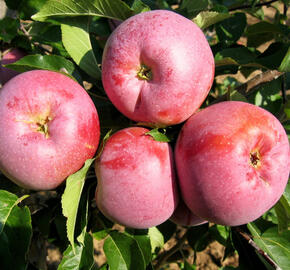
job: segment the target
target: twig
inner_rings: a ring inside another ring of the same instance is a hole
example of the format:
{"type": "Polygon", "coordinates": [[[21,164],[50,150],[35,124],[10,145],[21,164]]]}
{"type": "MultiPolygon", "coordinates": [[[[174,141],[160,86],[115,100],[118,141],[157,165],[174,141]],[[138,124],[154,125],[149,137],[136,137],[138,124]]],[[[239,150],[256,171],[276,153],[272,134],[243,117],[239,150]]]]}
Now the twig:
{"type": "Polygon", "coordinates": [[[251,4],[245,5],[244,5],[236,7],[230,8],[229,11],[233,11],[242,9],[246,9],[254,7],[259,7],[272,4],[273,3],[279,1],[277,0],[271,0],[271,1],[259,3],[255,5],[249,5],[251,4]]]}
{"type": "Polygon", "coordinates": [[[269,257],[269,255],[260,248],[257,245],[249,235],[241,230],[239,227],[235,227],[235,229],[252,247],[268,262],[274,269],[278,270],[282,270],[275,262],[274,260],[269,257]]]}
{"type": "MultiPolygon", "coordinates": [[[[247,96],[251,95],[256,89],[258,87],[265,83],[269,82],[276,79],[282,75],[284,74],[284,72],[280,72],[276,70],[269,70],[267,71],[257,75],[253,78],[241,85],[234,89],[235,90],[242,94],[242,95],[247,96]]],[[[214,104],[223,101],[228,100],[228,93],[226,93],[218,98],[210,104],[214,104]]]]}
{"type": "Polygon", "coordinates": [[[181,249],[187,239],[187,231],[185,231],[184,235],[177,241],[176,245],[175,245],[171,248],[158,255],[156,259],[155,259],[153,263],[154,267],[155,270],[158,270],[165,264],[169,257],[170,257],[180,249],[181,249]]]}
{"type": "Polygon", "coordinates": [[[236,88],[237,91],[244,95],[249,95],[254,91],[256,87],[260,86],[260,85],[271,81],[278,78],[279,77],[285,73],[275,70],[269,70],[267,71],[257,75],[253,78],[252,79],[236,88]]]}

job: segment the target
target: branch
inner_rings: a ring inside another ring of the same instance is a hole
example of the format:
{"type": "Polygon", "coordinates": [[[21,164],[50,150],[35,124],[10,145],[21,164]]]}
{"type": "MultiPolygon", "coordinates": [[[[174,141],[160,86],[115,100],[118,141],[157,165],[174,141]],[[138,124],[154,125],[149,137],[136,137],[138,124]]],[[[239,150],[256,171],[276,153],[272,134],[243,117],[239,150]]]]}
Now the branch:
{"type": "Polygon", "coordinates": [[[278,270],[282,270],[275,262],[274,260],[269,257],[269,255],[260,248],[257,245],[249,235],[241,230],[239,227],[236,227],[235,230],[246,240],[256,251],[257,252],[275,269],[278,270]]]}
{"type": "Polygon", "coordinates": [[[176,245],[175,245],[171,248],[170,249],[165,251],[157,256],[153,264],[155,265],[154,268],[156,270],[158,270],[165,264],[169,257],[170,257],[180,249],[181,249],[187,239],[187,231],[185,231],[184,235],[177,241],[176,245]]]}
{"type": "Polygon", "coordinates": [[[251,4],[245,5],[244,5],[236,7],[230,8],[229,11],[233,11],[242,9],[246,9],[254,7],[259,7],[272,4],[273,3],[279,1],[277,0],[271,0],[271,1],[259,3],[255,5],[249,5],[251,4]]]}
{"type": "MultiPolygon", "coordinates": [[[[276,79],[282,75],[286,73],[280,72],[276,70],[269,70],[267,71],[257,75],[256,76],[245,83],[241,85],[234,89],[235,90],[242,94],[242,95],[247,96],[251,95],[256,89],[258,87],[263,84],[271,81],[276,79]]],[[[210,104],[213,104],[217,103],[219,102],[228,100],[228,97],[229,93],[227,93],[219,97],[210,104]]]]}
{"type": "Polygon", "coordinates": [[[237,91],[244,95],[249,95],[254,91],[256,87],[260,86],[260,85],[271,81],[276,79],[285,73],[275,70],[269,70],[267,71],[257,75],[253,78],[252,79],[236,88],[237,91]]]}

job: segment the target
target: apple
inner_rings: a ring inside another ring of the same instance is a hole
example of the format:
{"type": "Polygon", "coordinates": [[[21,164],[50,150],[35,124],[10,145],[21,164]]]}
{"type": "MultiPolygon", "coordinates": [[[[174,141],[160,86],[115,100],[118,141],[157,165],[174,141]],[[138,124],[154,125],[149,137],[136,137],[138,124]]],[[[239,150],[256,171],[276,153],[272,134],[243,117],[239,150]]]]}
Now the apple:
{"type": "Polygon", "coordinates": [[[66,177],[80,169],[86,160],[93,157],[98,146],[100,129],[97,111],[91,99],[84,89],[74,80],[60,73],[43,70],[33,70],[18,75],[6,83],[0,92],[0,169],[7,177],[20,186],[28,189],[41,190],[54,189],[64,181],[66,177]]]}
{"type": "Polygon", "coordinates": [[[155,141],[152,137],[145,134],[150,130],[140,127],[132,127],[120,130],[111,136],[106,143],[99,159],[97,159],[95,166],[98,183],[96,191],[96,199],[97,205],[101,212],[112,221],[128,227],[139,229],[143,229],[158,225],[167,220],[172,214],[177,205],[178,199],[175,177],[175,171],[173,165],[173,154],[169,143],[155,141]]]}
{"type": "Polygon", "coordinates": [[[0,83],[3,85],[8,81],[15,76],[19,74],[19,72],[18,72],[2,66],[3,65],[10,64],[17,61],[26,55],[26,53],[17,48],[13,48],[3,52],[1,61],[0,70],[0,83]]]}
{"type": "Polygon", "coordinates": [[[211,49],[203,33],[198,26],[188,19],[174,12],[165,10],[155,10],[141,13],[131,17],[120,24],[110,36],[105,47],[102,60],[102,80],[104,88],[109,98],[119,111],[130,119],[159,127],[181,123],[191,116],[200,106],[205,99],[211,87],[214,76],[214,61],[211,49]]]}
{"type": "Polygon", "coordinates": [[[178,225],[187,226],[197,226],[202,224],[207,223],[207,221],[199,217],[193,213],[189,209],[186,205],[180,197],[178,205],[173,214],[170,218],[171,221],[178,225]]]}
{"type": "Polygon", "coordinates": [[[268,210],[278,201],[286,186],[289,174],[289,143],[286,133],[279,121],[269,112],[255,105],[236,101],[229,101],[216,104],[208,107],[191,116],[184,125],[178,137],[175,149],[175,159],[182,197],[191,211],[205,220],[219,224],[231,226],[235,226],[248,223],[256,219],[268,210]]]}

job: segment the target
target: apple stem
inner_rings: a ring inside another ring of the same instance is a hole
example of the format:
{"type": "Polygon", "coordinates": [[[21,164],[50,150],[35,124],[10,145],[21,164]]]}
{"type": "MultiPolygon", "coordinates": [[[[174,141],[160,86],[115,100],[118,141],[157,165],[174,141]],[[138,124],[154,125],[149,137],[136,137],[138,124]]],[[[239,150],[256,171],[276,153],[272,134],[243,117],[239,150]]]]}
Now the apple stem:
{"type": "Polygon", "coordinates": [[[147,66],[143,64],[142,64],[138,72],[137,73],[138,78],[142,80],[148,80],[146,81],[152,80],[152,75],[153,77],[151,69],[147,66]]]}

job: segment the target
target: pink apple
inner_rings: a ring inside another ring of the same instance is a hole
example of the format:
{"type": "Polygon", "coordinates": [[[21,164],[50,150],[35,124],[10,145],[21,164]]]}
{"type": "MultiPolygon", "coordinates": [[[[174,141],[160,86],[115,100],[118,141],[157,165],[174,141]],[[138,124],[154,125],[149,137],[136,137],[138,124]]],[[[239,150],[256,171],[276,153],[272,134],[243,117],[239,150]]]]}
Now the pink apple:
{"type": "Polygon", "coordinates": [[[10,64],[17,61],[26,55],[26,53],[16,48],[12,48],[3,52],[1,61],[0,70],[0,83],[3,85],[9,80],[15,76],[19,74],[17,71],[12,70],[8,68],[3,67],[2,65],[10,64]]]}
{"type": "Polygon", "coordinates": [[[202,31],[190,20],[174,12],[165,10],[156,10],[138,14],[128,19],[118,26],[108,39],[104,51],[102,65],[102,81],[107,95],[120,112],[134,121],[154,123],[157,127],[181,123],[191,116],[200,106],[205,99],[211,87],[214,76],[214,59],[208,43],[202,31]]]}
{"type": "Polygon", "coordinates": [[[170,218],[170,220],[176,224],[184,226],[197,226],[202,224],[207,223],[207,221],[199,217],[193,213],[192,212],[185,204],[181,198],[179,199],[179,203],[173,214],[170,218]]]}
{"type": "Polygon", "coordinates": [[[7,82],[0,92],[0,168],[5,175],[17,184],[25,188],[39,190],[53,189],[62,183],[66,177],[80,169],[86,160],[94,156],[99,140],[99,121],[96,109],[92,101],[84,89],[72,79],[62,74],[50,71],[36,70],[20,74],[7,82]]]}
{"type": "Polygon", "coordinates": [[[96,173],[98,180],[98,184],[96,194],[96,199],[98,207],[104,215],[113,221],[131,228],[147,228],[158,225],[167,220],[172,214],[177,204],[178,197],[175,179],[175,172],[173,166],[173,157],[171,148],[168,143],[155,141],[152,137],[145,134],[150,130],[140,127],[134,127],[121,130],[111,136],[106,143],[102,153],[99,159],[96,163],[96,173]]]}
{"type": "Polygon", "coordinates": [[[183,127],[179,135],[175,150],[175,157],[181,192],[185,202],[192,212],[206,220],[219,224],[233,226],[244,224],[255,220],[268,210],[278,201],[284,190],[288,180],[289,172],[289,143],[286,133],[279,121],[269,112],[259,107],[247,103],[230,101],[220,103],[206,108],[190,117],[183,127]]]}

